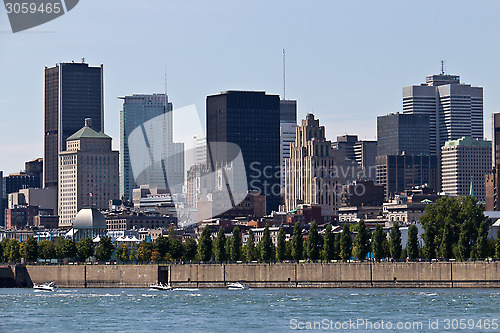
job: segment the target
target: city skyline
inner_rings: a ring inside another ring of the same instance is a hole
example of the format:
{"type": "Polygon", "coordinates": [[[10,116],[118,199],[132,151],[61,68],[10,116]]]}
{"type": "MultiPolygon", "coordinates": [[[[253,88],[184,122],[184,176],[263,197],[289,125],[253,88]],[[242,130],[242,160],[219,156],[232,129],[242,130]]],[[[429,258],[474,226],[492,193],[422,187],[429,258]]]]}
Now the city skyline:
{"type": "Polygon", "coordinates": [[[100,11],[93,13],[97,2],[89,1],[81,4],[62,18],[25,32],[11,34],[4,11],[0,23],[0,47],[11,51],[0,54],[0,65],[5,79],[0,83],[0,107],[5,110],[0,125],[0,153],[5,157],[1,167],[6,174],[22,170],[23,162],[43,155],[43,132],[38,125],[43,119],[43,67],[62,62],[79,61],[83,56],[91,67],[104,64],[104,95],[106,132],[115,139],[113,148],[118,149],[120,100],[116,97],[137,93],[164,93],[166,65],[169,98],[178,107],[195,104],[201,116],[205,115],[204,100],[206,96],[234,89],[265,91],[283,97],[282,48],[286,49],[286,98],[297,100],[298,118],[302,119],[312,111],[326,127],[328,140],[343,134],[357,134],[361,140],[376,139],[376,116],[402,111],[402,87],[425,82],[425,76],[440,73],[440,59],[446,60],[445,73],[460,75],[463,83],[484,87],[484,136],[491,139],[491,113],[500,111],[500,99],[493,93],[500,89],[500,83],[496,80],[498,69],[492,66],[498,57],[499,24],[494,17],[500,6],[497,2],[474,3],[450,1],[407,4],[387,1],[385,7],[374,4],[318,2],[314,4],[298,2],[246,2],[235,5],[227,2],[219,2],[226,11],[219,11],[212,3],[194,2],[187,4],[155,2],[144,4],[113,2],[99,3],[100,11]],[[441,20],[443,12],[455,22],[454,33],[443,38],[429,39],[428,35],[446,28],[450,20],[441,20]],[[166,42],[144,47],[125,47],[129,43],[147,34],[149,40],[162,40],[166,42]],[[472,40],[483,49],[480,60],[474,48],[468,46],[467,40],[472,40]],[[128,27],[126,23],[133,17],[145,25],[128,27]],[[163,23],[158,17],[167,12],[170,23],[163,23]],[[23,124],[18,114],[24,114],[30,120],[23,124]],[[274,14],[278,11],[285,13],[282,18],[274,14]]]}

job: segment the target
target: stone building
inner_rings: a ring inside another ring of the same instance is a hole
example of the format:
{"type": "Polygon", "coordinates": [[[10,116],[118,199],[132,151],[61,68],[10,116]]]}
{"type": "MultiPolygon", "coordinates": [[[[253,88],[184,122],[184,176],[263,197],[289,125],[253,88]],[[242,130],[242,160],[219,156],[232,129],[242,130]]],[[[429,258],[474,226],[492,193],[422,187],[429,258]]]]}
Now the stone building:
{"type": "Polygon", "coordinates": [[[85,206],[103,210],[108,208],[110,200],[119,198],[118,151],[113,151],[111,147],[111,138],[103,133],[93,130],[91,119],[86,119],[84,127],[67,139],[67,149],[59,154],[60,159],[59,168],[58,205],[60,220],[59,227],[70,227],[73,220],[79,210],[85,206]]]}

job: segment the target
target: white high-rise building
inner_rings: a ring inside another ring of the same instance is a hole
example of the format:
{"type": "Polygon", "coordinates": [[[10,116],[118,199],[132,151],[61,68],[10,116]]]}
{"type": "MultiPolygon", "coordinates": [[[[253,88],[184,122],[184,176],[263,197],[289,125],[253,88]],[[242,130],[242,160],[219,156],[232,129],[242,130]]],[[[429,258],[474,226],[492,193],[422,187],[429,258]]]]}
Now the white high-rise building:
{"type": "Polygon", "coordinates": [[[280,123],[280,150],[281,172],[281,185],[283,189],[285,185],[285,160],[290,157],[290,147],[291,143],[295,141],[296,135],[296,127],[297,127],[296,123],[280,123]]]}
{"type": "Polygon", "coordinates": [[[464,196],[472,194],[481,202],[485,202],[485,176],[491,171],[492,157],[492,146],[491,141],[484,141],[475,139],[470,137],[463,137],[457,140],[447,141],[441,150],[442,191],[451,196],[464,196]]]}
{"type": "Polygon", "coordinates": [[[197,135],[193,137],[193,165],[200,164],[205,164],[207,160],[207,155],[206,136],[204,135],[197,135]]]}
{"type": "Polygon", "coordinates": [[[470,136],[476,139],[483,140],[483,88],[460,83],[460,76],[445,74],[443,70],[440,74],[436,75],[427,76],[425,84],[403,87],[403,114],[424,114],[429,116],[430,122],[430,154],[439,156],[440,152],[440,148],[444,145],[446,141],[455,140],[465,136],[470,136]]]}
{"type": "Polygon", "coordinates": [[[71,227],[72,222],[79,210],[85,207],[94,207],[98,209],[107,209],[110,200],[119,198],[119,175],[118,171],[119,157],[119,152],[111,149],[111,138],[103,133],[94,130],[90,119],[85,119],[85,126],[67,139],[67,149],[59,153],[59,174],[58,201],[59,227],[71,227]]]}
{"type": "Polygon", "coordinates": [[[290,147],[291,143],[295,141],[296,136],[297,118],[297,100],[280,100],[280,155],[281,175],[280,184],[283,189],[285,185],[285,160],[290,157],[290,147]]]}

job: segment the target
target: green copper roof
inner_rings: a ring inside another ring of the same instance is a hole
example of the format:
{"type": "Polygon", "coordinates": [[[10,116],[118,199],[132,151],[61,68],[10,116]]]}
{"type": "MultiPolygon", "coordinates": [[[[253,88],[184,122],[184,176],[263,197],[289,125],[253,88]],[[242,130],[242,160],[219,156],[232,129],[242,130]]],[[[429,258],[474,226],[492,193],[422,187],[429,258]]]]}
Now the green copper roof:
{"type": "Polygon", "coordinates": [[[67,141],[76,140],[83,138],[100,138],[111,139],[110,137],[105,134],[101,132],[98,132],[87,126],[84,126],[84,127],[72,135],[67,139],[67,141]]]}
{"type": "Polygon", "coordinates": [[[491,147],[492,143],[491,141],[483,140],[478,140],[468,136],[455,140],[447,141],[444,146],[446,147],[459,146],[467,146],[486,147],[491,147]]]}

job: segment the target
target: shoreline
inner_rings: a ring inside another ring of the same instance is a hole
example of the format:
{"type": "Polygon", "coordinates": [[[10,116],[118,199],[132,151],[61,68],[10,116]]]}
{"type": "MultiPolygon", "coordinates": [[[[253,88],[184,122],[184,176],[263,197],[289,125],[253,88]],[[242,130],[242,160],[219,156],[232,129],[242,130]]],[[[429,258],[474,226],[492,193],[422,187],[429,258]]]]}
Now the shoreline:
{"type": "Polygon", "coordinates": [[[370,262],[358,263],[251,263],[223,264],[121,265],[50,265],[46,266],[32,265],[21,265],[0,267],[0,286],[30,287],[35,284],[53,281],[62,288],[146,288],[158,282],[168,283],[175,288],[226,288],[228,283],[242,280],[252,288],[500,288],[500,262],[476,261],[478,262],[414,262],[374,263],[370,262]]]}

